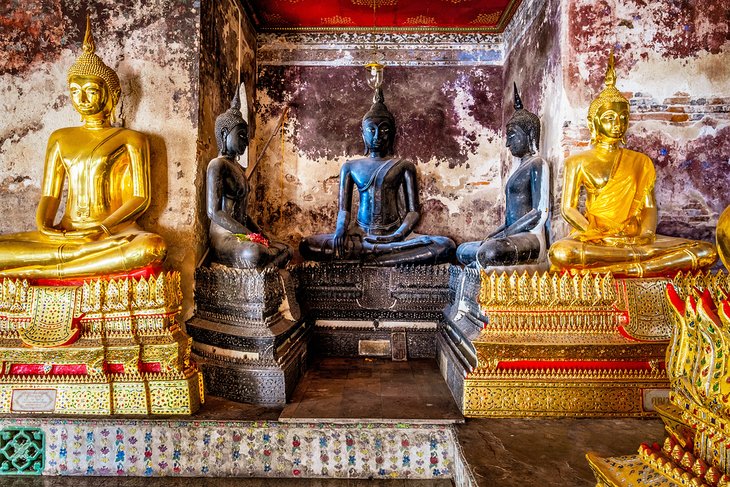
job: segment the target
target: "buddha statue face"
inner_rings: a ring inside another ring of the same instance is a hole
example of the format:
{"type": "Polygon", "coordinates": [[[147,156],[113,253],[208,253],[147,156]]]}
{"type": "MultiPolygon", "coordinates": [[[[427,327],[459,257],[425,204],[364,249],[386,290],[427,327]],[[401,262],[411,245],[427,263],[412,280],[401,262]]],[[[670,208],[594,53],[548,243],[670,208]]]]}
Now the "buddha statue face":
{"type": "Polygon", "coordinates": [[[367,153],[375,153],[382,157],[386,156],[391,150],[393,143],[395,132],[393,121],[386,117],[371,117],[363,120],[362,129],[363,140],[365,144],[367,153]]]}
{"type": "Polygon", "coordinates": [[[523,157],[524,155],[532,153],[532,144],[529,136],[526,131],[522,129],[519,125],[513,124],[508,124],[507,129],[506,146],[514,157],[523,157]]]}
{"type": "Polygon", "coordinates": [[[591,122],[591,133],[593,142],[601,142],[616,143],[621,142],[628,127],[629,115],[629,107],[626,103],[620,102],[611,102],[603,106],[599,109],[591,122]]]}
{"type": "Polygon", "coordinates": [[[222,130],[221,137],[225,142],[225,147],[222,154],[234,157],[242,155],[248,146],[248,128],[245,122],[236,124],[231,130],[224,127],[222,130]]]}
{"type": "Polygon", "coordinates": [[[69,87],[72,104],[77,111],[81,114],[84,119],[100,114],[106,117],[111,109],[109,105],[110,100],[109,93],[105,83],[101,78],[94,76],[72,76],[69,81],[69,87]]]}

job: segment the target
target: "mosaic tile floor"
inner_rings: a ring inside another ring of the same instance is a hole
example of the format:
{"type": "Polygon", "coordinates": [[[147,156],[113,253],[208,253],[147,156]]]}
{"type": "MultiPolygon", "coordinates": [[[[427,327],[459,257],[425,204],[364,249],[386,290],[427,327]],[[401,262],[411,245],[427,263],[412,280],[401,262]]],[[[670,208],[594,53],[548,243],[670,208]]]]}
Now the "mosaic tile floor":
{"type": "Polygon", "coordinates": [[[38,478],[5,477],[0,479],[0,486],[5,487],[189,487],[193,486],[198,487],[450,487],[454,484],[449,480],[368,480],[354,479],[346,480],[324,479],[249,479],[227,478],[141,478],[137,477],[115,478],[44,477],[38,478]]]}
{"type": "Polygon", "coordinates": [[[326,358],[313,364],[297,387],[290,403],[285,406],[279,421],[298,421],[315,419],[323,421],[407,420],[411,423],[424,420],[431,424],[461,422],[463,418],[444,381],[434,360],[410,360],[402,363],[384,359],[356,358],[326,358]]]}

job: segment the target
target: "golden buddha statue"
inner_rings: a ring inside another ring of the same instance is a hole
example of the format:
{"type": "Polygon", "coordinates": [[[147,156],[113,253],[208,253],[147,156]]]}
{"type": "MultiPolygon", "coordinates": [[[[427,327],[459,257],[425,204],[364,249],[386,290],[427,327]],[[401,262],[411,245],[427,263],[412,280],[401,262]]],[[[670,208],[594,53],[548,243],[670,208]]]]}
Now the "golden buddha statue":
{"type": "Polygon", "coordinates": [[[72,105],[81,115],[84,126],[55,130],[48,142],[40,201],[36,215],[37,231],[0,236],[0,413],[115,414],[192,414],[204,399],[201,373],[190,356],[191,340],[177,322],[181,298],[179,273],[161,270],[167,247],[160,236],[144,231],[134,223],[150,204],[150,152],[147,138],[139,132],[113,127],[110,122],[121,91],[117,74],[97,57],[88,18],[82,54],[67,73],[72,105]],[[60,221],[56,223],[64,183],[68,181],[65,209],[60,221]]]}
{"type": "Polygon", "coordinates": [[[726,269],[730,270],[730,207],[727,207],[719,217],[716,229],[716,239],[717,247],[720,258],[726,269]]]}
{"type": "Polygon", "coordinates": [[[713,245],[706,242],[656,235],[657,213],[654,194],[655,170],[651,159],[642,153],[618,147],[623,142],[629,119],[629,102],[615,87],[614,57],[611,53],[603,91],[590,105],[588,117],[592,149],[569,157],[565,162],[561,214],[574,229],[570,236],[554,243],[549,250],[551,269],[603,273],[607,272],[628,277],[645,277],[671,274],[680,271],[696,270],[710,266],[717,260],[717,254],[713,245]],[[585,209],[582,213],[579,205],[582,187],[586,192],[585,209]]]}
{"type": "Polygon", "coordinates": [[[84,123],[83,127],[69,127],[56,130],[50,137],[47,147],[41,197],[36,214],[37,231],[0,236],[0,276],[35,278],[58,278],[108,275],[162,263],[166,255],[165,241],[158,235],[143,231],[134,221],[149,207],[150,199],[149,143],[145,135],[135,131],[111,126],[114,109],[120,97],[121,90],[118,75],[97,56],[88,18],[82,53],[68,72],[68,83],[73,106],[79,112],[84,123]],[[65,210],[60,222],[55,223],[65,181],[69,182],[65,210]]]}

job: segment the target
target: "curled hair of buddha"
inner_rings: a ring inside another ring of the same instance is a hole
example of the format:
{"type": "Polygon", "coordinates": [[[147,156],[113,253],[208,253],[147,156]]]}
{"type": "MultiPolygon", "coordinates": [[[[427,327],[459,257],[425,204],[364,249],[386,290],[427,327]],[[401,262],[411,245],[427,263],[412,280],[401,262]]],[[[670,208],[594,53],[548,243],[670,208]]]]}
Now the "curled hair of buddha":
{"type": "Polygon", "coordinates": [[[531,154],[535,154],[539,150],[540,130],[540,120],[537,115],[525,109],[521,100],[516,83],[514,83],[514,107],[515,111],[511,118],[507,121],[507,129],[511,126],[518,126],[529,136],[531,154]]]}
{"type": "Polygon", "coordinates": [[[588,120],[588,126],[592,133],[594,132],[593,122],[594,118],[602,107],[615,103],[624,103],[628,107],[630,102],[620,92],[615,86],[616,80],[616,75],[614,65],[614,54],[611,50],[608,66],[605,77],[605,87],[601,92],[591,103],[589,107],[588,120]]]}
{"type": "Polygon", "coordinates": [[[240,87],[236,92],[231,102],[230,108],[218,116],[215,122],[215,133],[218,150],[222,153],[226,147],[225,135],[223,134],[223,130],[226,129],[226,134],[233,130],[237,125],[242,124],[248,129],[248,125],[241,111],[241,104],[240,91],[243,90],[245,95],[244,85],[242,83],[240,87]]]}
{"type": "Polygon", "coordinates": [[[70,84],[73,77],[82,76],[93,76],[102,79],[105,83],[111,98],[112,106],[116,106],[121,93],[121,88],[119,79],[115,71],[104,63],[99,56],[95,55],[95,44],[91,28],[90,19],[87,14],[86,25],[86,31],[82,48],[82,53],[70,68],[67,74],[67,79],[70,84]]]}

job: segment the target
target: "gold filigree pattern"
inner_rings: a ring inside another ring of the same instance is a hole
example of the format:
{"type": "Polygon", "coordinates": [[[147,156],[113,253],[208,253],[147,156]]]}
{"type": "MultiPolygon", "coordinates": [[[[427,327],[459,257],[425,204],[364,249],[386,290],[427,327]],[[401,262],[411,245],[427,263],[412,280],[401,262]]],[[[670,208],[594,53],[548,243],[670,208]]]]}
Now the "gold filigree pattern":
{"type": "Polygon", "coordinates": [[[78,331],[73,328],[74,320],[80,316],[78,292],[78,287],[60,286],[53,287],[47,286],[32,287],[31,298],[31,320],[26,326],[18,330],[21,340],[27,345],[34,347],[54,347],[68,344],[77,337],[78,331]]]}
{"type": "Polygon", "coordinates": [[[435,25],[436,21],[435,17],[428,16],[424,15],[418,15],[420,16],[411,17],[407,18],[404,24],[413,26],[414,25],[435,25]]]}
{"type": "Polygon", "coordinates": [[[511,378],[506,375],[500,380],[489,380],[469,381],[465,384],[464,405],[464,415],[472,417],[557,417],[563,416],[582,417],[640,417],[654,414],[644,409],[642,391],[643,387],[659,387],[666,386],[659,377],[650,375],[620,378],[602,377],[603,383],[592,382],[588,384],[581,382],[579,377],[566,377],[563,381],[553,377],[532,377],[530,382],[523,381],[516,377],[511,378]]]}
{"type": "Polygon", "coordinates": [[[321,23],[324,25],[353,25],[354,23],[351,17],[345,17],[337,15],[335,16],[321,18],[321,23]]]}
{"type": "Polygon", "coordinates": [[[53,412],[68,414],[192,414],[204,399],[200,373],[190,358],[191,338],[183,332],[176,320],[182,298],[179,273],[169,272],[139,278],[91,279],[76,287],[37,287],[16,279],[0,280],[0,362],[2,366],[0,377],[0,413],[11,413],[13,391],[31,388],[56,390],[56,397],[53,412]],[[65,338],[72,321],[78,324],[79,338],[68,346],[55,346],[65,338]],[[56,365],[65,372],[52,373],[56,365]],[[16,367],[24,371],[21,375],[14,373],[16,367]]]}
{"type": "Polygon", "coordinates": [[[470,22],[472,24],[487,25],[497,25],[502,15],[502,11],[495,11],[497,12],[485,13],[481,13],[475,18],[470,22]]]}
{"type": "Polygon", "coordinates": [[[395,6],[398,4],[398,0],[351,0],[351,4],[358,6],[366,6],[372,8],[379,8],[385,6],[395,6]]]}

